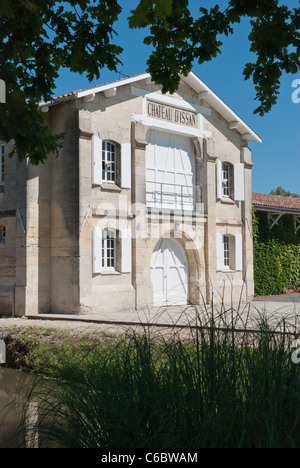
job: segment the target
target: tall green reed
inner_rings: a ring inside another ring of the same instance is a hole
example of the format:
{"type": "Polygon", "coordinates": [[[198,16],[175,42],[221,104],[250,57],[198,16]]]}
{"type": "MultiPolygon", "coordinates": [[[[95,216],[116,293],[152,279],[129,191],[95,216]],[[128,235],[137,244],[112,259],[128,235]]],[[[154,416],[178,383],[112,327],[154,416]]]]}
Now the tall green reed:
{"type": "Polygon", "coordinates": [[[300,447],[300,368],[291,361],[291,343],[295,337],[295,330],[289,332],[281,319],[278,323],[270,322],[263,314],[259,314],[256,323],[252,323],[250,305],[236,310],[223,304],[217,311],[217,307],[189,308],[183,311],[191,327],[179,327],[178,323],[171,329],[158,329],[146,325],[128,331],[111,345],[98,343],[92,347],[69,349],[69,359],[65,358],[54,371],[57,381],[44,381],[30,391],[29,400],[39,401],[39,421],[32,432],[33,438],[38,433],[41,446],[55,445],[64,447],[109,448],[195,448],[222,447],[300,447]]]}

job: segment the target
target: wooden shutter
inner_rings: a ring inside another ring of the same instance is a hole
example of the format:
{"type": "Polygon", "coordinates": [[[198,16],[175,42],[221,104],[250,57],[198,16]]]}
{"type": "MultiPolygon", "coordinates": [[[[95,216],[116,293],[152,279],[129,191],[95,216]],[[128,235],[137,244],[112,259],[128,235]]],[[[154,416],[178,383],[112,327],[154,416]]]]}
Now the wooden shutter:
{"type": "Polygon", "coordinates": [[[132,234],[131,230],[123,230],[121,233],[121,255],[122,259],[121,264],[121,272],[124,273],[131,273],[132,271],[132,234]]]}
{"type": "Polygon", "coordinates": [[[103,235],[102,233],[102,229],[98,227],[95,227],[93,231],[93,273],[96,274],[101,274],[102,272],[102,239],[103,235]]]}
{"type": "Polygon", "coordinates": [[[130,143],[126,143],[121,145],[121,188],[128,189],[132,188],[131,187],[131,145],[130,143]]]}
{"type": "Polygon", "coordinates": [[[241,235],[236,235],[235,238],[235,260],[236,258],[235,265],[235,270],[238,271],[242,271],[243,269],[243,236],[241,235]]]}
{"type": "Polygon", "coordinates": [[[245,171],[244,164],[237,164],[235,165],[234,166],[234,197],[235,201],[245,201],[245,171]]]}
{"type": "Polygon", "coordinates": [[[217,199],[221,199],[223,195],[222,172],[222,163],[220,159],[218,159],[217,162],[217,199]]]}
{"type": "Polygon", "coordinates": [[[217,271],[223,271],[224,269],[224,252],[223,235],[218,233],[217,236],[217,271]]]}
{"type": "Polygon", "coordinates": [[[97,136],[93,136],[92,143],[92,153],[93,175],[93,184],[97,185],[101,185],[102,183],[102,140],[98,137],[97,136]]]}

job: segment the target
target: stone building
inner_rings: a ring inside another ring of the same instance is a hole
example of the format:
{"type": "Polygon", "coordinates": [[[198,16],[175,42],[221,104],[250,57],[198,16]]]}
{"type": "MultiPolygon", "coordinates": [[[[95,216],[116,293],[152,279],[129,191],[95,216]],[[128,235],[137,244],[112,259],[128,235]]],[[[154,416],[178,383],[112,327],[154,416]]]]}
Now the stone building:
{"type": "Polygon", "coordinates": [[[50,156],[45,164],[34,167],[27,161],[19,162],[17,158],[8,159],[10,145],[0,145],[0,315],[12,308],[18,316],[45,313],[115,313],[144,307],[209,303],[213,296],[216,301],[253,297],[252,194],[252,165],[249,142],[261,142],[260,137],[204,83],[193,72],[183,78],[175,95],[163,95],[160,87],[153,83],[148,73],[60,96],[41,106],[54,133],[66,132],[65,143],[57,159],[50,156]]]}

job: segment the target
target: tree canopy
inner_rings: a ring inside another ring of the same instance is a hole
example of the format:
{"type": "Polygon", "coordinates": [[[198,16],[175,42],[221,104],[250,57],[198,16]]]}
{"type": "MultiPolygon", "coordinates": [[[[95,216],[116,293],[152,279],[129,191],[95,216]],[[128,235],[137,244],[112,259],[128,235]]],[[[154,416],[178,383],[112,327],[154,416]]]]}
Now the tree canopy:
{"type": "MultiPolygon", "coordinates": [[[[100,72],[104,67],[117,72],[123,48],[115,44],[114,26],[122,10],[117,0],[6,0],[0,0],[0,78],[5,81],[7,89],[7,103],[0,105],[0,140],[6,141],[15,140],[14,150],[22,158],[28,156],[33,164],[45,161],[49,153],[57,154],[63,143],[63,135],[53,135],[45,122],[45,117],[38,108],[37,102],[50,100],[55,88],[55,81],[62,67],[69,69],[73,72],[86,73],[90,81],[100,78],[100,72]]],[[[163,92],[174,93],[179,85],[180,74],[187,75],[191,70],[195,60],[201,64],[214,58],[221,53],[223,35],[234,34],[234,26],[247,16],[251,21],[251,32],[249,36],[250,50],[255,53],[256,62],[245,64],[244,77],[253,80],[259,105],[255,112],[263,116],[276,103],[280,88],[280,79],[283,73],[296,74],[300,69],[300,8],[289,9],[288,2],[281,6],[278,0],[228,0],[228,6],[223,12],[216,0],[210,9],[199,6],[199,16],[195,18],[191,13],[188,0],[141,0],[128,20],[130,28],[148,28],[144,42],[152,47],[147,64],[153,80],[163,86],[163,92]]]]}
{"type": "Polygon", "coordinates": [[[270,193],[271,195],[284,196],[294,198],[300,198],[300,194],[293,193],[289,191],[286,190],[280,186],[275,189],[273,189],[270,193]]]}

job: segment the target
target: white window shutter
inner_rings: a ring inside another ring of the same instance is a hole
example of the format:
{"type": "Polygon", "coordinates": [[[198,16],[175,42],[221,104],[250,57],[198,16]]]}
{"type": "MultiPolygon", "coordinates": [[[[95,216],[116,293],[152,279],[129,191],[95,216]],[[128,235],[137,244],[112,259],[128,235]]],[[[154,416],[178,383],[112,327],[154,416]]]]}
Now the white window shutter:
{"type": "Polygon", "coordinates": [[[101,185],[102,183],[102,140],[98,137],[94,135],[92,141],[92,153],[93,175],[93,184],[97,185],[101,185]]]}
{"type": "Polygon", "coordinates": [[[217,198],[220,199],[222,198],[223,194],[222,168],[222,163],[220,159],[218,159],[217,162],[217,198]]]}
{"type": "Polygon", "coordinates": [[[131,187],[131,144],[129,143],[125,143],[121,145],[121,187],[125,189],[130,189],[131,187]]]}
{"type": "Polygon", "coordinates": [[[234,166],[234,197],[235,201],[245,201],[245,171],[244,164],[237,164],[235,165],[234,166]]]}
{"type": "Polygon", "coordinates": [[[122,255],[121,272],[124,273],[131,273],[132,271],[132,234],[131,230],[123,230],[121,233],[121,257],[122,255]]]}
{"type": "Polygon", "coordinates": [[[224,269],[224,252],[223,235],[218,233],[217,236],[217,271],[223,271],[224,269]]]}
{"type": "Polygon", "coordinates": [[[238,271],[242,271],[243,269],[243,236],[241,235],[236,235],[235,238],[235,260],[236,258],[235,265],[235,270],[238,271]]]}
{"type": "Polygon", "coordinates": [[[98,274],[102,273],[102,235],[103,237],[102,229],[98,227],[95,227],[93,231],[93,272],[94,274],[98,274]]]}

